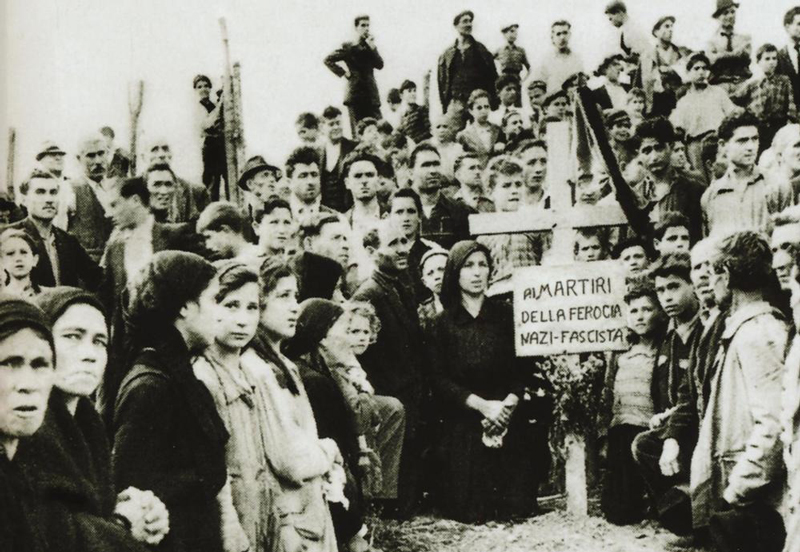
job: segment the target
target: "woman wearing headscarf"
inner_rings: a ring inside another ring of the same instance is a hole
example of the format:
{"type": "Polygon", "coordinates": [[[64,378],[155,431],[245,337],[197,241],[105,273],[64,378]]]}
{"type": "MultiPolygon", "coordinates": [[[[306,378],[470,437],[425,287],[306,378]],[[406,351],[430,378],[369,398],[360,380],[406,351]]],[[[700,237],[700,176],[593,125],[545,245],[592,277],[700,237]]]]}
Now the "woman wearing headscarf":
{"type": "Polygon", "coordinates": [[[320,386],[322,380],[333,384],[329,400],[315,405],[312,395],[312,404],[318,419],[325,418],[329,420],[326,424],[339,438],[351,454],[348,458],[351,466],[373,463],[376,469],[368,472],[381,475],[365,486],[369,496],[380,499],[396,499],[398,474],[405,424],[405,410],[397,398],[376,395],[358,361],[349,336],[351,320],[356,316],[360,317],[366,312],[375,313],[370,304],[346,303],[343,307],[329,300],[313,298],[302,303],[295,339],[290,344],[290,351],[297,355],[297,362],[307,387],[320,386]],[[345,408],[336,420],[330,420],[332,412],[343,403],[345,408]],[[358,442],[353,456],[353,440],[358,442]]]}
{"type": "Polygon", "coordinates": [[[431,345],[433,390],[441,409],[442,427],[439,451],[440,468],[438,501],[444,514],[460,521],[477,522],[535,512],[538,482],[536,476],[537,447],[548,446],[532,437],[526,402],[526,377],[524,366],[515,357],[511,306],[485,294],[492,268],[490,254],[486,247],[474,241],[462,241],[455,244],[449,254],[443,281],[441,299],[445,310],[433,320],[431,345]]]}
{"type": "Polygon", "coordinates": [[[54,379],[55,350],[50,326],[41,310],[27,301],[0,294],[0,550],[20,552],[41,552],[46,550],[43,527],[31,481],[17,461],[17,453],[20,446],[40,429],[44,419],[54,379]]]}
{"type": "Polygon", "coordinates": [[[214,267],[198,255],[167,250],[155,254],[145,269],[132,297],[130,309],[130,343],[128,369],[115,395],[113,462],[117,488],[135,487],[150,490],[169,508],[170,532],[157,550],[204,552],[220,552],[222,548],[220,513],[217,498],[226,481],[225,445],[228,436],[210,393],[194,375],[191,364],[192,353],[201,353],[214,338],[216,315],[216,288],[214,267]]]}
{"type": "Polygon", "coordinates": [[[333,552],[337,550],[336,536],[327,502],[343,501],[344,473],[341,468],[342,460],[338,447],[333,440],[319,437],[312,409],[297,367],[282,351],[283,343],[294,336],[298,318],[298,283],[294,272],[288,264],[269,259],[262,265],[259,277],[261,289],[261,311],[259,328],[251,346],[241,356],[242,367],[256,375],[266,394],[269,406],[264,413],[264,444],[271,476],[274,482],[270,519],[269,551],[278,552],[333,552]]]}
{"type": "Polygon", "coordinates": [[[55,386],[51,394],[44,423],[40,430],[20,447],[18,459],[31,476],[42,506],[46,539],[55,550],[64,551],[146,550],[142,543],[157,544],[169,530],[166,508],[151,492],[129,489],[118,495],[114,492],[111,470],[110,449],[104,427],[91,399],[100,382],[106,367],[108,331],[103,307],[94,295],[74,287],[47,288],[36,300],[53,328],[56,357],[55,386]]]}

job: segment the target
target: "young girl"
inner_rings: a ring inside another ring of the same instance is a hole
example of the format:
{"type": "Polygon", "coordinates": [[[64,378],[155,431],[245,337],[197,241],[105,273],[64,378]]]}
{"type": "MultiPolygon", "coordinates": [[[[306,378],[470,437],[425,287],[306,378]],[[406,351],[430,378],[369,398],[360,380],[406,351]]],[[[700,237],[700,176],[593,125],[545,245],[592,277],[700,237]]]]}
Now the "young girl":
{"type": "Polygon", "coordinates": [[[489,94],[483,90],[474,90],[469,97],[467,105],[471,120],[465,129],[458,133],[457,140],[467,152],[473,152],[479,155],[482,167],[486,165],[488,158],[495,152],[501,132],[500,128],[489,121],[489,115],[491,111],[489,94]]]}
{"type": "Polygon", "coordinates": [[[405,430],[405,411],[401,402],[395,398],[376,394],[357,358],[376,340],[380,322],[371,304],[364,302],[344,304],[343,313],[320,342],[319,353],[330,367],[334,379],[344,395],[360,426],[359,447],[362,451],[374,451],[380,460],[381,484],[368,490],[367,495],[381,499],[397,499],[398,479],[402,447],[405,430]]]}
{"type": "Polygon", "coordinates": [[[5,273],[4,287],[2,291],[21,298],[30,299],[38,295],[41,291],[38,285],[34,284],[31,279],[31,274],[40,259],[36,253],[36,245],[32,237],[22,229],[8,229],[0,233],[0,263],[5,273]]]}
{"type": "Polygon", "coordinates": [[[267,452],[264,447],[265,426],[263,422],[269,399],[259,384],[260,380],[241,363],[241,352],[255,335],[259,320],[259,291],[257,274],[245,265],[234,261],[220,263],[218,270],[218,290],[214,299],[219,308],[216,320],[216,338],[202,354],[193,361],[193,373],[209,389],[230,437],[226,445],[226,462],[229,480],[218,497],[222,518],[222,536],[225,551],[237,552],[248,549],[254,552],[269,551],[268,544],[272,484],[267,466],[267,452]]]}
{"type": "Polygon", "coordinates": [[[661,309],[654,289],[649,282],[637,282],[631,286],[625,297],[631,349],[614,357],[607,370],[604,392],[604,418],[600,427],[606,429],[605,444],[607,467],[603,482],[601,507],[607,520],[616,524],[629,524],[641,521],[645,511],[645,486],[631,452],[631,445],[638,434],[648,429],[651,418],[655,415],[653,374],[656,362],[657,350],[666,330],[666,317],[661,309]]]}
{"type": "Polygon", "coordinates": [[[630,117],[633,132],[643,120],[645,116],[646,98],[643,90],[639,88],[632,88],[628,93],[626,109],[630,117]]]}
{"type": "Polygon", "coordinates": [[[337,544],[328,502],[341,501],[343,492],[342,458],[336,443],[330,439],[320,439],[312,409],[297,367],[282,352],[283,343],[295,335],[299,314],[297,278],[290,266],[280,262],[267,262],[260,269],[261,309],[259,329],[251,347],[241,355],[240,362],[244,369],[252,373],[265,393],[268,406],[264,413],[264,448],[268,458],[269,476],[273,482],[267,543],[269,551],[303,550],[325,552],[336,552],[337,544]]]}

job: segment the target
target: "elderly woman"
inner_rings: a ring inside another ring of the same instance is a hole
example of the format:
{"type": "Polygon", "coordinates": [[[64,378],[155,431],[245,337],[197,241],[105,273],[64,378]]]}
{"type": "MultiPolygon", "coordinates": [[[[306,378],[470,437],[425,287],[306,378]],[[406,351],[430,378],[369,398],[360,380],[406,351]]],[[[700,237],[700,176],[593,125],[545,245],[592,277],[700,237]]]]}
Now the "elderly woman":
{"type": "Polygon", "coordinates": [[[42,428],[19,448],[19,460],[33,479],[41,501],[47,540],[58,545],[60,551],[147,550],[141,543],[158,544],[168,531],[168,516],[163,504],[152,493],[130,488],[117,495],[114,491],[111,473],[110,448],[103,425],[91,399],[106,369],[108,332],[103,306],[94,295],[73,287],[50,288],[37,298],[53,330],[56,358],[55,387],[50,397],[47,414],[42,428]]]}
{"type": "Polygon", "coordinates": [[[170,531],[158,550],[191,550],[195,552],[218,552],[222,551],[221,522],[217,497],[226,482],[225,446],[228,436],[209,390],[194,376],[191,364],[192,354],[200,353],[213,341],[216,330],[216,284],[214,267],[198,255],[167,250],[155,254],[145,269],[133,296],[130,309],[131,339],[127,372],[116,394],[113,428],[114,437],[113,460],[117,488],[135,487],[150,490],[167,505],[170,515],[170,531]]]}
{"type": "Polygon", "coordinates": [[[529,420],[524,365],[515,357],[511,305],[485,295],[493,265],[486,247],[474,241],[461,241],[453,246],[446,265],[441,297],[444,309],[433,322],[431,343],[433,389],[441,409],[443,425],[439,454],[441,463],[439,502],[444,513],[454,519],[473,522],[531,514],[536,508],[537,478],[535,473],[539,447],[547,447],[546,442],[538,442],[530,432],[536,426],[529,420]]]}
{"type": "Polygon", "coordinates": [[[337,544],[328,502],[342,501],[344,478],[341,455],[335,442],[330,439],[320,439],[309,399],[297,368],[282,352],[283,343],[294,336],[299,315],[297,278],[290,266],[281,262],[267,261],[260,271],[261,309],[259,329],[251,347],[242,354],[241,363],[244,369],[254,374],[265,394],[269,405],[265,412],[264,444],[273,485],[270,518],[269,550],[276,552],[314,551],[336,552],[337,544]]]}

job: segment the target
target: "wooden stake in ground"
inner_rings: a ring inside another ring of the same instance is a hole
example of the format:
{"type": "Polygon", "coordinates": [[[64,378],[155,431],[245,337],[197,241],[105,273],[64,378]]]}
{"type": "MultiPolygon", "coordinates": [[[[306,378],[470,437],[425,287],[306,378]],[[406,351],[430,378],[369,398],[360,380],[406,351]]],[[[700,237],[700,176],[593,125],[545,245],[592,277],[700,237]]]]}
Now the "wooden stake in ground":
{"type": "MultiPolygon", "coordinates": [[[[621,226],[633,219],[646,233],[647,225],[632,202],[632,194],[620,174],[614,158],[605,156],[611,149],[601,147],[601,152],[609,167],[609,173],[614,182],[619,204],[604,206],[573,206],[570,187],[568,183],[571,158],[569,122],[550,123],[547,128],[548,158],[548,188],[551,200],[551,210],[520,211],[505,214],[495,213],[470,215],[470,232],[474,235],[546,231],[551,230],[553,234],[551,251],[547,258],[548,264],[568,270],[574,262],[573,249],[576,229],[603,226],[621,226]]],[[[535,267],[521,269],[515,273],[510,289],[495,290],[500,293],[514,290],[515,318],[515,343],[518,356],[569,354],[569,366],[574,370],[581,369],[578,356],[570,353],[594,351],[618,350],[624,347],[624,333],[618,330],[613,334],[616,338],[595,345],[577,344],[571,340],[572,332],[554,331],[558,324],[538,324],[544,331],[525,334],[519,329],[532,319],[539,319],[543,313],[552,321],[554,312],[566,322],[565,327],[570,327],[573,309],[537,310],[534,306],[529,310],[520,309],[520,304],[527,298],[532,305],[541,304],[541,294],[558,294],[558,286],[554,281],[552,290],[544,281],[538,292],[535,287],[526,285],[525,279],[543,270],[535,267]],[[529,338],[527,344],[523,334],[529,338]]],[[[570,434],[565,438],[566,460],[566,487],[568,512],[584,517],[588,512],[584,435],[570,434]]],[[[610,295],[616,296],[618,305],[624,294],[624,278],[606,263],[575,263],[575,269],[584,264],[595,273],[599,282],[586,278],[598,284],[608,279],[609,285],[595,285],[597,290],[585,293],[587,305],[597,307],[597,302],[608,301],[610,295]]],[[[600,329],[609,322],[619,325],[622,318],[621,309],[612,310],[614,318],[590,323],[600,329]]],[[[608,145],[603,129],[592,125],[598,145],[608,145]]],[[[557,299],[568,302],[570,285],[564,281],[563,296],[557,299]]],[[[598,123],[593,117],[589,117],[590,123],[598,123]]],[[[579,282],[573,282],[573,293],[579,282]]],[[[576,313],[587,312],[577,308],[576,313]]]]}
{"type": "Polygon", "coordinates": [[[16,132],[14,128],[9,128],[8,137],[8,152],[6,172],[6,179],[3,191],[7,191],[13,200],[16,189],[14,185],[15,160],[16,146],[16,132]]]}
{"type": "Polygon", "coordinates": [[[144,93],[144,83],[141,79],[129,86],[128,95],[128,101],[130,120],[130,157],[131,155],[129,175],[136,175],[136,165],[138,157],[137,145],[138,139],[138,131],[140,115],[142,110],[144,93]]]}
{"type": "Polygon", "coordinates": [[[239,167],[244,148],[240,104],[240,67],[238,63],[232,66],[231,62],[227,24],[224,17],[219,19],[224,51],[225,63],[224,84],[222,88],[223,92],[223,122],[227,169],[225,180],[225,197],[241,205],[241,198],[236,185],[239,174],[239,167]]]}

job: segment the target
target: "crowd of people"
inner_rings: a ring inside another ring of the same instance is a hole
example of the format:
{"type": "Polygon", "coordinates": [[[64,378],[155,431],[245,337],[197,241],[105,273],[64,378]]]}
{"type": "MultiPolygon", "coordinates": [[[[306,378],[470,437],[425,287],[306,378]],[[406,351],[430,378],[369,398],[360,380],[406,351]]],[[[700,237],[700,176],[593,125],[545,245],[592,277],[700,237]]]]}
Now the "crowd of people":
{"type": "Polygon", "coordinates": [[[37,168],[1,203],[0,262],[4,275],[0,314],[0,550],[370,551],[366,512],[402,519],[424,510],[469,523],[524,518],[538,513],[537,494],[550,469],[551,388],[541,359],[515,356],[513,313],[506,284],[517,268],[547,263],[553,239],[548,231],[473,236],[468,216],[478,213],[546,213],[557,187],[568,187],[576,205],[614,204],[620,185],[629,188],[653,229],[640,235],[629,226],[588,228],[575,232],[574,261],[616,260],[627,269],[628,350],[603,356],[605,382],[597,426],[603,467],[601,508],[607,520],[620,525],[653,518],[676,535],[675,545],[713,546],[717,550],[800,551],[800,467],[798,461],[800,394],[800,129],[796,108],[800,95],[800,7],[788,9],[783,24],[790,46],[754,45],[736,26],[737,3],[718,0],[713,15],[720,26],[703,51],[692,52],[671,42],[675,17],[660,17],[649,38],[629,17],[624,2],[614,0],[604,10],[620,41],[590,76],[579,54],[570,48],[571,24],[561,19],[551,25],[552,48],[535,67],[517,44],[518,23],[501,28],[507,44],[493,54],[472,36],[473,11],[461,12],[453,21],[458,39],[439,58],[436,77],[443,117],[431,118],[430,73],[424,77],[421,101],[414,82],[406,80],[381,100],[373,72],[384,67],[366,15],[354,18],[355,38],[325,58],[324,66],[349,82],[345,99],[353,139],[345,138],[344,112],[335,106],[297,116],[298,146],[279,167],[260,154],[248,159],[237,182],[225,183],[224,111],[206,75],[192,81],[203,113],[203,184],[182,180],[172,168],[172,145],[161,137],[147,144],[138,175],[109,127],[81,141],[76,151],[81,174],[64,175],[65,150],[47,141],[36,156],[37,168]],[[624,182],[614,181],[602,161],[580,165],[567,183],[548,180],[548,125],[577,119],[587,96],[596,103],[624,182]],[[219,199],[234,185],[242,189],[242,205],[219,199]]]}

